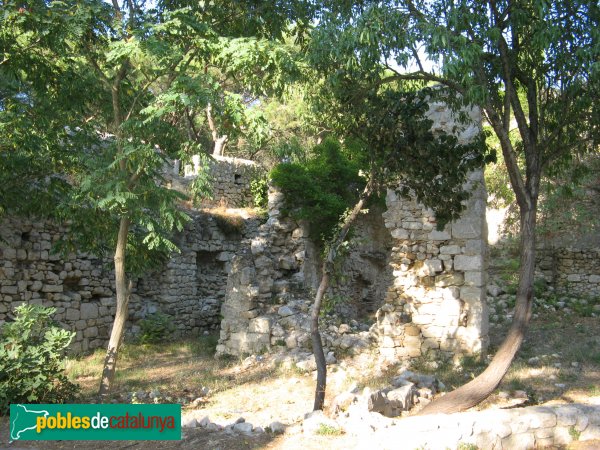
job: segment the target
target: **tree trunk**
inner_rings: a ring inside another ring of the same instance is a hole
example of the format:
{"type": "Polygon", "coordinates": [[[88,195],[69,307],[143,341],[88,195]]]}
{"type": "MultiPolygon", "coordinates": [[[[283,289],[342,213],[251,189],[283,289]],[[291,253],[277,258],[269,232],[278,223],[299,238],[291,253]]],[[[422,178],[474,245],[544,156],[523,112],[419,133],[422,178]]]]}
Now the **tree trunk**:
{"type": "Polygon", "coordinates": [[[220,156],[222,156],[224,153],[225,146],[227,142],[229,136],[225,135],[218,138],[214,141],[214,146],[213,155],[220,156]]]}
{"type": "Polygon", "coordinates": [[[322,277],[317,292],[311,314],[311,335],[313,351],[317,367],[317,380],[313,410],[323,410],[326,390],[326,362],[319,330],[319,316],[323,298],[329,286],[330,277],[332,272],[338,248],[344,241],[350,228],[358,216],[363,207],[365,202],[370,196],[373,191],[373,177],[372,175],[351,212],[345,219],[335,240],[332,242],[326,258],[323,264],[322,277]]]}
{"type": "Polygon", "coordinates": [[[222,156],[229,136],[225,135],[219,136],[219,134],[213,119],[212,112],[212,106],[209,102],[206,108],[206,112],[207,120],[213,141],[213,145],[214,145],[212,154],[218,156],[222,156]]]}
{"type": "Polygon", "coordinates": [[[116,301],[117,307],[114,321],[109,341],[106,355],[98,394],[100,403],[103,403],[107,398],[113,383],[116,367],[118,352],[123,339],[125,323],[128,315],[128,305],[130,293],[130,287],[127,282],[127,278],[125,270],[125,254],[130,221],[127,217],[120,218],[120,225],[114,259],[116,290],[116,301]]]}
{"type": "Polygon", "coordinates": [[[514,319],[507,336],[489,365],[484,372],[468,383],[432,402],[420,411],[418,415],[441,413],[451,413],[463,411],[476,405],[487,398],[496,388],[500,383],[510,366],[524,339],[532,312],[533,300],[533,288],[535,261],[535,248],[536,202],[532,201],[529,209],[521,209],[520,271],[514,319]]]}

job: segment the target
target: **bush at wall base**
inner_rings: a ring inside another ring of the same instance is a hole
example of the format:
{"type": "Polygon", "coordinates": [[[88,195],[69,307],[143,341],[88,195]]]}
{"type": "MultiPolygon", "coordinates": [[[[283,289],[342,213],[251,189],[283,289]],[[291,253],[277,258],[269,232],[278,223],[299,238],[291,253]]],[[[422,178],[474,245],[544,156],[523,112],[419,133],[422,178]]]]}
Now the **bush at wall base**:
{"type": "Polygon", "coordinates": [[[63,403],[73,400],[79,390],[79,386],[69,381],[64,372],[65,353],[75,334],[59,327],[51,318],[56,308],[47,308],[37,305],[21,305],[15,309],[15,321],[4,323],[0,328],[0,414],[8,413],[10,403],[63,403]]]}

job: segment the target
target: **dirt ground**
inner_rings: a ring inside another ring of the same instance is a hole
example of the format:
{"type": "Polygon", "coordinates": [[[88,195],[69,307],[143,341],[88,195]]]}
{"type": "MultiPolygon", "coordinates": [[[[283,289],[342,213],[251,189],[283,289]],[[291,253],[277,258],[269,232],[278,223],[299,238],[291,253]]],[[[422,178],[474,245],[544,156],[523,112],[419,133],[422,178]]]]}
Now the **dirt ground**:
{"type": "MultiPolygon", "coordinates": [[[[8,417],[0,417],[0,449],[35,449],[46,450],[69,449],[216,449],[220,450],[257,449],[288,449],[295,450],[351,449],[357,446],[352,437],[343,434],[329,435],[303,435],[299,427],[304,415],[312,409],[314,382],[312,374],[302,374],[294,370],[280,371],[267,367],[267,363],[259,362],[249,365],[240,361],[224,366],[216,365],[210,356],[187,356],[181,367],[192,371],[204,364],[212,370],[214,390],[206,399],[195,407],[185,406],[184,413],[194,410],[197,417],[208,416],[211,421],[224,425],[231,424],[241,417],[255,426],[266,427],[274,420],[288,425],[288,431],[281,436],[268,433],[244,435],[222,431],[214,432],[201,428],[183,430],[181,441],[28,441],[8,442],[8,417]]],[[[533,320],[526,342],[501,386],[480,408],[511,406],[503,403],[517,391],[525,392],[528,396],[521,404],[590,403],[600,404],[600,318],[572,315],[546,314],[533,320]]],[[[355,360],[347,359],[328,374],[328,395],[325,403],[330,404],[334,395],[353,386],[376,386],[386,383],[386,376],[366,356],[355,360]]],[[[468,380],[482,370],[485,364],[474,364],[452,372],[433,369],[429,372],[445,377],[448,388],[468,380]]],[[[152,370],[159,370],[166,355],[160,355],[160,363],[137,368],[136,378],[146,373],[147,385],[129,384],[128,378],[123,378],[121,390],[148,389],[157,386],[152,370]]],[[[498,346],[504,336],[505,329],[493,329],[491,333],[491,351],[498,346]]],[[[571,449],[600,449],[600,442],[572,444],[571,449]]],[[[207,380],[206,375],[199,378],[189,378],[192,391],[200,388],[198,380],[207,380]]],[[[170,383],[163,370],[162,391],[170,383]]],[[[89,389],[97,385],[94,379],[89,389]]],[[[173,369],[174,374],[183,369],[173,369]]],[[[84,374],[81,379],[90,378],[84,374]]]]}

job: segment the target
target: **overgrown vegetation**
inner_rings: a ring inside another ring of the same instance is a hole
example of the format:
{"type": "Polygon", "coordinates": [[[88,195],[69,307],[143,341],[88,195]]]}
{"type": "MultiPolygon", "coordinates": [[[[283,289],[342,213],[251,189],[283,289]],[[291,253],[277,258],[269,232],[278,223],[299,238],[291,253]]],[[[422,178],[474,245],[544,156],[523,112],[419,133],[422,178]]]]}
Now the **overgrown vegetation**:
{"type": "Polygon", "coordinates": [[[355,203],[366,182],[359,174],[359,166],[355,160],[350,159],[340,143],[332,139],[327,139],[312,149],[313,156],[305,164],[295,163],[284,163],[277,166],[272,170],[270,176],[274,184],[282,189],[284,194],[287,207],[292,216],[307,221],[310,226],[311,237],[315,240],[323,243],[330,239],[332,234],[344,212],[355,203]]]}
{"type": "Polygon", "coordinates": [[[51,321],[56,308],[47,308],[36,305],[21,305],[15,309],[15,321],[4,323],[0,329],[0,414],[7,413],[10,403],[63,403],[73,400],[80,388],[68,379],[64,371],[65,353],[75,333],[64,330],[51,321]]]}
{"type": "Polygon", "coordinates": [[[252,196],[253,202],[253,206],[257,208],[263,209],[267,208],[268,204],[268,176],[257,176],[250,181],[250,189],[252,196]]]}
{"type": "Polygon", "coordinates": [[[170,334],[176,329],[171,316],[160,312],[156,312],[147,316],[139,322],[140,330],[140,342],[144,344],[156,344],[163,343],[170,340],[170,334]]]}

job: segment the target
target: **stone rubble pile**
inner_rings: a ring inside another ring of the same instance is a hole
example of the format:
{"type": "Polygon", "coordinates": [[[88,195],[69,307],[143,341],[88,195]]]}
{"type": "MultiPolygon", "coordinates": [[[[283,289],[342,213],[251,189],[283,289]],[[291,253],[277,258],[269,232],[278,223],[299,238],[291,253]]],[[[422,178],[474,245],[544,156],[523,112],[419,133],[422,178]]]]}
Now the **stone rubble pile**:
{"type": "Polygon", "coordinates": [[[377,412],[370,412],[353,403],[347,410],[346,414],[338,415],[335,419],[328,417],[319,411],[306,416],[302,429],[305,433],[318,434],[320,429],[324,426],[356,437],[355,449],[398,449],[401,442],[402,448],[420,448],[430,450],[459,449],[471,445],[481,449],[510,449],[561,448],[575,441],[588,441],[600,439],[600,406],[593,406],[577,404],[544,406],[536,406],[512,409],[494,409],[452,414],[444,414],[408,417],[400,419],[388,418],[377,412]]]}
{"type": "Polygon", "coordinates": [[[244,435],[261,434],[267,432],[275,434],[279,434],[285,432],[286,426],[280,422],[274,421],[265,426],[256,426],[251,423],[246,421],[242,416],[232,423],[226,424],[221,424],[210,420],[209,416],[205,415],[202,410],[195,410],[182,415],[181,427],[185,429],[196,428],[201,428],[213,432],[223,432],[229,434],[240,434],[244,435]]]}
{"type": "MultiPolygon", "coordinates": [[[[538,271],[535,284],[544,288],[536,290],[536,294],[534,302],[534,318],[538,317],[540,312],[560,312],[566,314],[579,314],[594,317],[600,316],[600,298],[582,298],[574,293],[564,294],[557,291],[554,286],[545,283],[543,278],[538,271]]],[[[489,319],[491,326],[502,328],[507,322],[511,321],[514,315],[514,307],[516,300],[516,285],[510,285],[499,276],[492,276],[487,287],[489,310],[489,319]]]]}
{"type": "Polygon", "coordinates": [[[430,402],[435,394],[446,388],[435,376],[418,374],[408,370],[402,370],[399,376],[392,379],[391,386],[373,391],[368,387],[363,390],[362,394],[358,394],[355,390],[341,393],[334,399],[332,408],[339,416],[348,417],[357,409],[361,409],[374,413],[378,413],[386,417],[395,417],[403,415],[416,408],[421,408],[430,402]]]}

